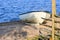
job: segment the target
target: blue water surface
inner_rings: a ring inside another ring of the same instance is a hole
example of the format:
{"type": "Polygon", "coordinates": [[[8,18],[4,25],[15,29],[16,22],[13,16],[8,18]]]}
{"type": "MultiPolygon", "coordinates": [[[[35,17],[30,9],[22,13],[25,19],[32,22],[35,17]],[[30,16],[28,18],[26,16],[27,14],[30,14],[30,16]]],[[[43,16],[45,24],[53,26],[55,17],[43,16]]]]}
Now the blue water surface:
{"type": "MultiPolygon", "coordinates": [[[[15,21],[19,21],[20,19],[19,18],[19,14],[21,14],[31,11],[47,11],[51,12],[51,0],[0,0],[0,23],[7,22],[15,21]]],[[[60,12],[59,14],[60,11],[59,8],[60,10],[60,0],[56,0],[56,3],[57,15],[60,16],[60,12]]]]}

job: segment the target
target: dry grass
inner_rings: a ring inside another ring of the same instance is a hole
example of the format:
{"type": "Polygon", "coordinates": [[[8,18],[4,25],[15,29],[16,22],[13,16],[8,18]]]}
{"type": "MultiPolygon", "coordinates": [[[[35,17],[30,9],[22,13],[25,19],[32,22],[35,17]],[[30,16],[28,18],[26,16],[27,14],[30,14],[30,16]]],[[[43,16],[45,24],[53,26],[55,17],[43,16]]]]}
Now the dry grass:
{"type": "MultiPolygon", "coordinates": [[[[47,35],[49,33],[50,35],[51,31],[52,31],[51,28],[52,27],[52,22],[51,19],[50,20],[47,20],[46,23],[39,26],[31,26],[31,25],[22,24],[21,22],[12,22],[12,23],[5,23],[5,24],[2,24],[2,25],[0,24],[1,26],[0,26],[1,28],[0,28],[0,32],[2,32],[2,36],[0,37],[0,40],[1,40],[1,37],[4,37],[5,35],[10,34],[11,36],[7,36],[5,38],[10,38],[9,40],[11,39],[11,40],[16,40],[14,39],[14,31],[11,30],[14,30],[14,29],[17,30],[18,32],[17,32],[17,35],[22,35],[22,34],[19,34],[19,32],[22,33],[22,30],[23,30],[27,32],[27,35],[29,35],[27,36],[28,37],[27,40],[38,40],[40,38],[40,39],[44,39],[44,40],[47,39],[47,36],[46,37],[44,35],[47,35]],[[38,34],[39,35],[39,30],[41,31],[43,36],[40,35],[40,36],[34,36],[34,35],[38,34]],[[29,37],[32,37],[32,38],[29,38],[29,37]],[[13,34],[11,35],[11,33],[13,34]],[[12,31],[12,32],[9,31],[12,31]],[[43,29],[45,29],[43,30],[43,29]],[[5,31],[7,31],[5,32],[5,31]],[[3,35],[3,34],[5,34],[3,35]],[[11,37],[12,36],[12,38],[11,37]],[[28,37],[28,36],[30,36],[28,37]],[[2,31],[3,31],[3,32],[2,31]],[[10,32],[10,33],[9,32],[10,32]],[[13,33],[12,32],[13,32],[13,33]],[[33,37],[34,36],[34,37],[33,37]]],[[[56,28],[55,31],[57,32],[55,34],[56,36],[55,36],[55,40],[60,40],[60,18],[56,18],[56,22],[55,23],[56,24],[56,27],[55,27],[56,28]]],[[[20,40],[21,39],[20,37],[16,37],[17,40],[20,40]]],[[[5,40],[5,39],[4,40],[5,40]]],[[[23,40],[23,39],[22,40],[23,40]]]]}

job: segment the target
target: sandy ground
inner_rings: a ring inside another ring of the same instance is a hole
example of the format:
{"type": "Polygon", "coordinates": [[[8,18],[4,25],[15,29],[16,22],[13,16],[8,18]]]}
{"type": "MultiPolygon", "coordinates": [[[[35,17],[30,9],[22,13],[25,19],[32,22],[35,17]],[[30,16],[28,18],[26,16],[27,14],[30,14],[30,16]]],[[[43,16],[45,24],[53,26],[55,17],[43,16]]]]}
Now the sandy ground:
{"type": "MultiPolygon", "coordinates": [[[[33,23],[33,25],[22,23],[24,22],[16,22],[4,23],[0,24],[0,40],[25,40],[27,38],[31,37],[31,38],[37,35],[41,35],[45,37],[48,37],[46,36],[51,35],[52,27],[51,29],[52,25],[51,17],[48,21],[47,19],[45,23],[38,26],[34,25],[33,23]]],[[[55,22],[56,20],[55,25],[56,23],[55,28],[57,30],[59,31],[60,31],[60,18],[56,18],[55,22]]],[[[60,35],[59,33],[57,33],[57,31],[56,31],[55,35],[56,34],[60,35]]]]}

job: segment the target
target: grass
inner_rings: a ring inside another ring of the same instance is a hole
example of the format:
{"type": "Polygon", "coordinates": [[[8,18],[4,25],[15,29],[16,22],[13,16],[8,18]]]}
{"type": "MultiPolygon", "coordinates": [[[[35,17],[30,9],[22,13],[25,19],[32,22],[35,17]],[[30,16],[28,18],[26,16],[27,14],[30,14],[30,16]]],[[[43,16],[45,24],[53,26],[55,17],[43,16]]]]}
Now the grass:
{"type": "MultiPolygon", "coordinates": [[[[36,36],[32,38],[27,38],[27,40],[36,40],[41,39],[41,40],[45,39],[46,40],[44,37],[40,36],[36,36]]],[[[60,36],[55,36],[55,40],[60,40],[60,36]]],[[[47,40],[48,40],[48,39],[47,38],[47,40]]]]}
{"type": "Polygon", "coordinates": [[[60,40],[60,36],[55,36],[55,40],[60,40]]]}
{"type": "Polygon", "coordinates": [[[41,36],[36,36],[32,38],[27,38],[27,40],[36,40],[41,39],[41,40],[45,38],[41,36]]]}

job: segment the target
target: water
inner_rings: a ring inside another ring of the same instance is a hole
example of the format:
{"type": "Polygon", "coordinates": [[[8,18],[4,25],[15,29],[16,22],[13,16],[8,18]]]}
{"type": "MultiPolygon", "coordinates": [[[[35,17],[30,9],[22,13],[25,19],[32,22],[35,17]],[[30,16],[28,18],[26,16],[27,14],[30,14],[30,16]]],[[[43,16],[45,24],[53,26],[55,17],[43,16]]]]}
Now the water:
{"type": "MultiPolygon", "coordinates": [[[[21,20],[19,18],[19,14],[21,14],[31,11],[47,11],[51,12],[51,0],[0,0],[0,23],[5,22],[17,21],[21,20]]],[[[60,0],[56,0],[56,3],[57,15],[60,16],[60,9],[59,11],[60,5],[60,0]]]]}

